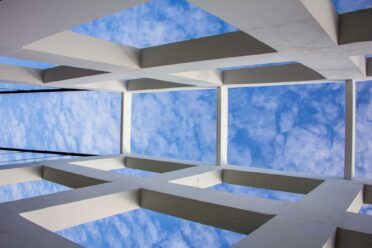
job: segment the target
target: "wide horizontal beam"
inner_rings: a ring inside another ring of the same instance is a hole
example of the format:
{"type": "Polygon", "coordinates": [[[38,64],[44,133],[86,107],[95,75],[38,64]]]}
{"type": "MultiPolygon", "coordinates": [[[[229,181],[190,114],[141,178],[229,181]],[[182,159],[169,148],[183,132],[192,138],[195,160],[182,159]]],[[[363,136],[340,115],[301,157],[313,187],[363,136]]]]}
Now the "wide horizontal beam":
{"type": "Polygon", "coordinates": [[[65,30],[68,30],[83,23],[126,9],[145,2],[145,0],[127,0],[123,1],[111,0],[93,0],[88,2],[85,0],[63,1],[54,1],[32,0],[29,1],[15,0],[13,1],[1,1],[0,16],[0,29],[2,32],[0,39],[0,53],[9,52],[9,50],[17,50],[31,43],[65,30]]]}
{"type": "Polygon", "coordinates": [[[125,72],[129,68],[134,69],[139,68],[140,50],[135,48],[106,41],[68,31],[64,31],[45,38],[26,46],[21,50],[17,52],[18,56],[26,57],[32,59],[39,58],[45,60],[53,64],[66,65],[79,68],[84,68],[101,71],[107,71],[111,72],[120,71],[125,72]]]}
{"type": "Polygon", "coordinates": [[[130,168],[144,170],[162,173],[165,172],[193,167],[193,165],[174,162],[170,161],[162,160],[155,160],[142,158],[130,157],[126,157],[125,160],[125,167],[130,168]]]}
{"type": "Polygon", "coordinates": [[[1,247],[17,247],[40,248],[48,248],[52,247],[59,248],[76,248],[80,247],[80,246],[66,239],[55,233],[49,231],[27,220],[10,210],[5,207],[0,207],[0,214],[1,224],[0,228],[1,236],[1,247]]]}
{"type": "Polygon", "coordinates": [[[321,80],[325,79],[324,77],[315,71],[301,64],[291,64],[275,66],[265,66],[254,68],[250,68],[231,70],[227,70],[223,72],[223,80],[224,84],[259,84],[266,83],[295,82],[308,81],[321,80]]]}
{"type": "Polygon", "coordinates": [[[79,68],[67,66],[57,66],[59,67],[55,67],[47,69],[43,71],[43,81],[46,83],[71,79],[75,79],[80,77],[84,77],[98,75],[107,73],[108,72],[79,68]]]}
{"type": "Polygon", "coordinates": [[[295,193],[306,194],[321,184],[324,180],[311,178],[296,176],[287,175],[273,174],[262,172],[253,172],[241,170],[223,169],[222,178],[222,182],[227,183],[241,185],[246,186],[262,188],[295,193]]]}
{"type": "Polygon", "coordinates": [[[272,218],[274,213],[279,210],[281,202],[271,200],[247,197],[245,200],[237,201],[238,196],[226,193],[183,186],[174,184],[175,185],[160,184],[162,185],[154,185],[150,188],[141,189],[141,207],[167,214],[197,222],[245,234],[249,234],[267,221],[272,218]],[[261,208],[257,207],[261,204],[266,207],[261,208]],[[249,210],[249,207],[256,208],[255,210],[249,210]],[[266,213],[265,211],[272,212],[272,214],[266,213]]]}
{"type": "Polygon", "coordinates": [[[11,169],[1,169],[0,172],[0,185],[13,184],[31,181],[37,180],[41,180],[42,178],[42,167],[38,165],[34,165],[34,166],[29,165],[28,167],[15,168],[11,169]]]}
{"type": "Polygon", "coordinates": [[[339,15],[339,35],[338,40],[339,44],[346,44],[350,43],[357,42],[371,41],[372,39],[371,25],[372,21],[372,8],[368,9],[362,10],[347,13],[339,15]]]}
{"type": "Polygon", "coordinates": [[[166,65],[170,65],[207,60],[218,59],[228,57],[236,57],[248,55],[253,55],[277,52],[275,50],[247,34],[240,32],[233,32],[224,34],[218,35],[197,39],[185,41],[154,47],[146,48],[142,50],[141,68],[156,67],[166,65]]]}
{"type": "Polygon", "coordinates": [[[59,184],[64,185],[71,188],[79,188],[91,186],[100,184],[104,183],[108,183],[106,181],[92,177],[90,177],[62,170],[57,169],[52,167],[44,166],[43,165],[42,174],[42,178],[59,184]]]}
{"type": "MultiPolygon", "coordinates": [[[[109,190],[116,191],[112,189],[108,189],[101,192],[98,191],[100,196],[92,196],[85,199],[77,200],[43,208],[36,209],[31,211],[19,213],[21,216],[51,231],[57,231],[74,226],[115,215],[135,209],[139,207],[138,198],[139,190],[131,190],[115,193],[103,192],[109,190]]],[[[68,200],[68,195],[73,195],[73,193],[67,191],[62,193],[68,200]]],[[[84,196],[84,191],[92,191],[88,189],[79,192],[82,199],[84,196]]],[[[53,198],[48,197],[50,201],[53,198]]]]}
{"type": "Polygon", "coordinates": [[[180,84],[164,81],[154,79],[144,78],[142,79],[138,79],[128,80],[127,83],[127,89],[128,91],[139,92],[145,92],[149,91],[153,92],[154,90],[158,91],[165,90],[169,91],[170,90],[179,90],[181,87],[182,89],[189,88],[195,88],[195,86],[183,84],[180,84]]]}
{"type": "Polygon", "coordinates": [[[42,85],[43,83],[42,74],[42,70],[29,68],[20,67],[0,64],[0,80],[4,82],[24,83],[27,84],[42,85]]]}

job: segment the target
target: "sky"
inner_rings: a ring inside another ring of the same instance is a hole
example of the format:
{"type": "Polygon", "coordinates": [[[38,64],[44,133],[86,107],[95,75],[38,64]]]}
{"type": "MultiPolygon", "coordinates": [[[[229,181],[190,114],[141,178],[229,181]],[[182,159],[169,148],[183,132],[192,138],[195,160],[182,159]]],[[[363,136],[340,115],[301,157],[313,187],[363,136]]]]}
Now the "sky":
{"type": "MultiPolygon", "coordinates": [[[[343,170],[344,136],[344,83],[329,82],[322,84],[236,88],[229,90],[229,132],[228,159],[231,164],[340,177],[343,170]]],[[[102,154],[115,154],[119,152],[120,120],[120,94],[116,93],[85,91],[76,92],[0,95],[0,146],[102,154]]],[[[198,90],[174,92],[134,94],[132,108],[132,153],[203,162],[213,164],[215,160],[216,124],[216,90],[198,90]]],[[[147,47],[223,33],[237,31],[234,27],[183,0],[153,0],[146,4],[72,28],[74,32],[140,48],[147,47]]],[[[229,247],[245,236],[231,232],[142,209],[133,211],[60,231],[60,235],[88,247],[229,247]]],[[[372,131],[372,82],[357,82],[357,134],[356,177],[372,179],[372,131]]],[[[0,187],[0,202],[46,194],[71,189],[44,180],[0,187]]],[[[301,199],[302,195],[224,184],[220,184],[207,189],[295,202],[301,199]]],[[[21,162],[39,159],[56,159],[29,153],[0,152],[0,166],[10,161],[21,162]]],[[[334,0],[338,12],[343,13],[372,6],[371,0],[334,0]]],[[[7,57],[0,57],[0,63],[42,69],[56,66],[37,62],[20,60],[7,57]]],[[[13,84],[1,82],[0,90],[40,88],[35,86],[13,84]]],[[[128,169],[112,171],[141,177],[155,174],[128,169]]],[[[365,206],[361,212],[372,214],[372,207],[365,206]]]]}

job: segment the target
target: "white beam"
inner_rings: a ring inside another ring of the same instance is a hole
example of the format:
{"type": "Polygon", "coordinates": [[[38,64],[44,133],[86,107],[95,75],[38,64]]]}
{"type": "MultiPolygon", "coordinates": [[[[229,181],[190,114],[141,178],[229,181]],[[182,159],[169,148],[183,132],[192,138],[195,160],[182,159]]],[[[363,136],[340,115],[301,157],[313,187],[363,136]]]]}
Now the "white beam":
{"type": "Polygon", "coordinates": [[[127,0],[123,1],[113,0],[88,0],[60,1],[30,0],[14,0],[10,1],[1,1],[0,16],[0,28],[1,32],[0,43],[0,53],[7,52],[20,49],[26,45],[49,36],[72,28],[81,24],[134,6],[145,2],[145,0],[127,0]]]}
{"type": "Polygon", "coordinates": [[[216,100],[217,100],[216,104],[217,108],[216,119],[216,165],[227,165],[228,163],[227,153],[228,153],[227,149],[228,143],[228,88],[224,87],[218,87],[217,90],[216,100]]]}
{"type": "Polygon", "coordinates": [[[121,107],[121,127],[120,148],[120,153],[125,154],[130,154],[131,146],[131,121],[132,99],[132,93],[128,92],[123,92],[122,94],[121,107]]]}
{"type": "Polygon", "coordinates": [[[344,166],[344,178],[351,180],[355,173],[355,134],[356,102],[356,82],[353,80],[346,80],[345,83],[345,143],[344,166]]]}
{"type": "Polygon", "coordinates": [[[0,80],[4,82],[21,83],[37,85],[41,85],[43,84],[42,75],[42,70],[14,66],[8,65],[0,64],[0,80]]]}

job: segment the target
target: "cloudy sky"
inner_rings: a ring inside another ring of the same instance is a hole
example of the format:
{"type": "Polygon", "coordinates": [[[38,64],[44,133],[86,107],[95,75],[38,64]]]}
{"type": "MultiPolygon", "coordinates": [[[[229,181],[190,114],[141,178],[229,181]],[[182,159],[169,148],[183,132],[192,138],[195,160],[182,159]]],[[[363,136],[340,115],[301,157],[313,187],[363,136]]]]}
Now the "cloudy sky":
{"type": "MultiPolygon", "coordinates": [[[[229,144],[228,155],[229,163],[244,166],[251,166],[332,176],[342,176],[343,170],[344,136],[344,83],[329,82],[321,84],[240,88],[229,89],[229,144]]],[[[119,152],[120,94],[103,92],[67,92],[11,95],[0,95],[0,146],[104,154],[114,154],[119,152]]],[[[132,124],[132,153],[215,163],[216,119],[216,90],[200,90],[195,91],[137,94],[133,95],[132,124]]],[[[73,28],[72,31],[140,48],[234,31],[234,27],[183,0],[153,0],[148,3],[73,28]]],[[[243,235],[167,216],[147,210],[138,209],[134,211],[61,231],[59,234],[85,246],[96,247],[201,247],[227,247],[237,242],[243,235]]],[[[372,179],[372,131],[372,82],[357,82],[357,177],[372,179]]],[[[64,190],[68,188],[48,182],[41,181],[0,187],[0,202],[64,190]]],[[[222,184],[211,189],[295,202],[301,199],[301,195],[222,184]]],[[[26,153],[0,152],[0,165],[10,162],[21,162],[42,159],[56,159],[52,156],[26,153]]],[[[342,13],[372,6],[372,0],[334,0],[337,11],[342,13]]],[[[11,64],[36,68],[46,68],[55,66],[45,64],[0,57],[0,63],[11,64]]],[[[3,82],[0,86],[0,90],[36,88],[28,85],[16,85],[3,82]]],[[[149,174],[129,170],[120,172],[140,176],[149,176],[149,174]]],[[[372,209],[363,212],[372,214],[372,209]]]]}

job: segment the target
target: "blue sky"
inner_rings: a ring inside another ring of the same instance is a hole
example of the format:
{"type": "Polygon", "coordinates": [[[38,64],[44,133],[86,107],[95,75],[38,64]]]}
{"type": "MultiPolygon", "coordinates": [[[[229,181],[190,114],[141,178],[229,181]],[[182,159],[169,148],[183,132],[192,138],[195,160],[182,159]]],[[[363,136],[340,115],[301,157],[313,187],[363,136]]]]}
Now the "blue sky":
{"type": "Polygon", "coordinates": [[[72,29],[72,31],[82,34],[138,48],[143,48],[191,39],[204,37],[238,30],[236,28],[226,23],[220,19],[189,3],[185,0],[151,0],[146,3],[139,5],[124,11],[119,12],[109,16],[100,18],[91,22],[81,25],[72,29]]]}
{"type": "MultiPolygon", "coordinates": [[[[333,176],[341,176],[343,168],[344,136],[344,83],[328,83],[326,84],[229,89],[229,143],[228,158],[230,163],[243,166],[250,166],[333,176]]],[[[119,153],[120,94],[104,92],[66,92],[62,93],[51,93],[8,95],[0,95],[0,146],[105,154],[119,153]]],[[[216,124],[216,90],[193,91],[137,94],[133,95],[132,124],[132,153],[215,163],[216,124]]],[[[71,31],[136,47],[148,47],[178,41],[235,31],[234,27],[184,1],[154,0],[146,4],[75,27],[71,31]]],[[[239,240],[242,235],[140,209],[65,230],[59,234],[86,246],[99,247],[144,247],[153,245],[157,247],[227,247],[239,240]]],[[[357,177],[372,179],[372,131],[372,82],[359,82],[357,86],[357,177]]],[[[69,189],[43,180],[34,182],[0,187],[0,201],[7,201],[69,189]]],[[[205,190],[217,190],[295,202],[301,199],[301,195],[221,184],[205,190]]],[[[338,12],[342,13],[372,6],[371,1],[365,0],[354,1],[334,0],[338,12]]],[[[0,57],[0,63],[43,69],[54,66],[45,64],[0,57]]],[[[39,154],[2,152],[0,161],[30,159],[39,158],[39,154]]],[[[0,90],[38,88],[33,86],[4,83],[0,83],[0,90]]],[[[151,176],[151,174],[129,169],[115,172],[141,176],[151,176]]],[[[362,212],[372,214],[372,208],[364,208],[362,212]]]]}

